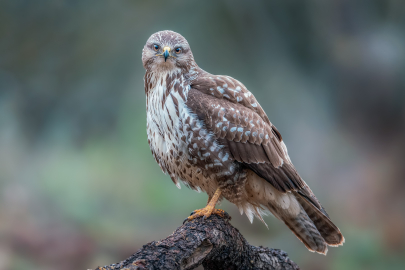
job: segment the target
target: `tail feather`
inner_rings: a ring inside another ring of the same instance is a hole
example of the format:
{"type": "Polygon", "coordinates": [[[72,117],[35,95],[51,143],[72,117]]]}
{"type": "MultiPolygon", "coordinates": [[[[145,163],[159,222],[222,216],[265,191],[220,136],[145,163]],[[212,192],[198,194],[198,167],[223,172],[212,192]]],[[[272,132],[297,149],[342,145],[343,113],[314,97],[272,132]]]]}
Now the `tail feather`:
{"type": "Polygon", "coordinates": [[[303,196],[298,193],[296,197],[298,201],[301,205],[320,233],[325,240],[328,245],[334,246],[338,246],[344,244],[344,237],[340,231],[333,223],[329,218],[326,213],[325,209],[321,206],[319,208],[314,205],[303,196]]]}
{"type": "Polygon", "coordinates": [[[308,186],[306,186],[302,189],[284,193],[279,191],[268,182],[251,171],[248,171],[248,180],[245,187],[247,196],[238,207],[243,212],[251,219],[254,214],[264,223],[262,216],[264,210],[268,210],[277,218],[284,222],[288,227],[304,244],[309,250],[327,255],[328,246],[338,246],[344,244],[344,238],[339,229],[333,224],[325,210],[321,205],[308,186]]]}
{"type": "Polygon", "coordinates": [[[317,252],[326,255],[327,251],[328,251],[327,244],[324,239],[319,232],[314,224],[308,216],[304,209],[301,209],[301,212],[296,217],[292,217],[288,218],[288,217],[283,218],[284,222],[288,227],[307,248],[311,251],[317,252]]]}

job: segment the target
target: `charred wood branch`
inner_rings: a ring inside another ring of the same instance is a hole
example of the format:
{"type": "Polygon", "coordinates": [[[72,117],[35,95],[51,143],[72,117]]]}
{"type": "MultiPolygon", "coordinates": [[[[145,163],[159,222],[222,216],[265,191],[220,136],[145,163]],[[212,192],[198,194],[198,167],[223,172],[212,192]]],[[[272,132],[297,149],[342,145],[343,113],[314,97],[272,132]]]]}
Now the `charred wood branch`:
{"type": "Polygon", "coordinates": [[[119,269],[134,270],[141,270],[146,269],[150,270],[165,269],[193,269],[200,265],[207,269],[217,270],[224,269],[300,269],[297,265],[289,259],[288,255],[283,250],[251,246],[240,233],[240,232],[229,223],[230,218],[227,213],[225,218],[214,215],[205,220],[198,218],[192,221],[188,222],[176,229],[174,233],[165,239],[160,241],[154,241],[145,245],[137,252],[125,260],[117,264],[113,264],[109,266],[99,267],[95,270],[115,270],[119,269]]]}

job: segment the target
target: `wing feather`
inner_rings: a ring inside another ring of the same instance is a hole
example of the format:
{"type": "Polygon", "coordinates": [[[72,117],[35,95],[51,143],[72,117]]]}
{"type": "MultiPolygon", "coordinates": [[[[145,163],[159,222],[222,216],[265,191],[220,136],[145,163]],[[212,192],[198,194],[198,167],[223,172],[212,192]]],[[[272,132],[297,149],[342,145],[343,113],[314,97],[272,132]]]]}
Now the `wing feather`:
{"type": "Polygon", "coordinates": [[[292,190],[298,190],[304,187],[305,183],[297,173],[288,156],[287,150],[280,134],[276,128],[272,125],[267,116],[253,95],[247,90],[245,86],[233,78],[226,76],[216,76],[208,74],[197,79],[191,84],[191,88],[188,95],[187,106],[198,115],[198,116],[205,124],[208,130],[212,132],[216,138],[225,144],[228,148],[231,155],[237,162],[241,163],[250,168],[257,174],[269,182],[280,191],[284,192],[292,190]]]}

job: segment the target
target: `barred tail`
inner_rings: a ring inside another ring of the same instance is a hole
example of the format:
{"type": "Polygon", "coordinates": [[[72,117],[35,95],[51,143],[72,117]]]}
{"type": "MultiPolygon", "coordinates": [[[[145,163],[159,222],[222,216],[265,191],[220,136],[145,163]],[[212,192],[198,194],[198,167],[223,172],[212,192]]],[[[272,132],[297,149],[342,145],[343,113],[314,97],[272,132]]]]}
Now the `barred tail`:
{"type": "Polygon", "coordinates": [[[303,209],[316,227],[317,229],[328,245],[332,246],[336,246],[343,245],[345,240],[342,234],[336,225],[333,224],[325,210],[319,203],[311,191],[312,198],[308,199],[308,196],[304,194],[306,193],[300,192],[297,193],[296,197],[298,201],[301,205],[303,209]],[[316,202],[313,202],[315,198],[316,202]]]}
{"type": "Polygon", "coordinates": [[[328,250],[326,242],[319,232],[317,228],[304,210],[303,210],[295,217],[283,217],[283,221],[288,227],[309,250],[326,255],[328,250]]]}
{"type": "Polygon", "coordinates": [[[243,207],[244,212],[248,215],[249,219],[254,215],[264,222],[261,216],[262,210],[267,209],[276,217],[285,223],[290,230],[299,238],[310,251],[326,254],[329,246],[338,246],[344,244],[344,237],[338,228],[333,224],[325,210],[321,205],[308,186],[296,191],[282,193],[276,189],[268,182],[251,171],[248,175],[248,180],[246,184],[246,190],[247,196],[246,205],[251,207],[243,207]]]}

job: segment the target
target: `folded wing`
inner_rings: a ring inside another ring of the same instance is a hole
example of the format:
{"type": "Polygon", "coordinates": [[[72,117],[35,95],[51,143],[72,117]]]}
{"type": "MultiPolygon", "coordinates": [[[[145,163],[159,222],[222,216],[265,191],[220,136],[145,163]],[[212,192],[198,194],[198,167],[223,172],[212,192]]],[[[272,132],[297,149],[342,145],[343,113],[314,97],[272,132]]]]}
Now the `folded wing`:
{"type": "Polygon", "coordinates": [[[305,183],[297,173],[288,156],[287,150],[280,134],[276,128],[271,123],[261,107],[252,94],[247,90],[243,84],[230,77],[209,75],[200,78],[192,84],[189,92],[187,104],[198,116],[205,124],[207,129],[211,131],[219,142],[228,147],[230,152],[235,160],[245,165],[270,183],[278,190],[284,192],[292,190],[298,190],[304,187],[305,183]]]}

